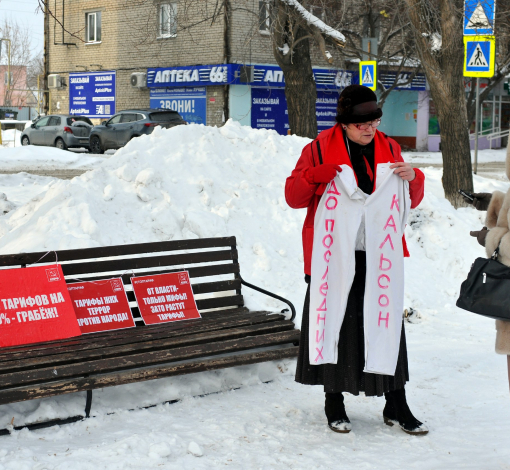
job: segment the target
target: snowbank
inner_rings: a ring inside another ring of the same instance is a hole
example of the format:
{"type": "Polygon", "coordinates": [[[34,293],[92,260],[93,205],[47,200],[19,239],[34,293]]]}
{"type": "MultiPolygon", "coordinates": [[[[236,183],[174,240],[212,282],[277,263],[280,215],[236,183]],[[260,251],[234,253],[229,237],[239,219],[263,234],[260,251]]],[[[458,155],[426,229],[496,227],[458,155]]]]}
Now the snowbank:
{"type": "MultiPolygon", "coordinates": [[[[181,126],[168,130],[157,128],[152,134],[135,139],[102,164],[100,168],[73,179],[55,184],[44,194],[0,221],[0,253],[11,253],[23,251],[56,250],[117,244],[235,235],[240,249],[240,260],[243,276],[249,281],[290,297],[299,305],[302,298],[300,261],[302,256],[299,240],[304,211],[292,211],[285,202],[283,191],[285,179],[290,172],[307,140],[294,136],[282,137],[273,131],[256,130],[231,122],[219,129],[198,125],[181,126]]],[[[249,303],[260,308],[276,308],[282,305],[276,301],[262,301],[260,294],[254,294],[258,299],[249,303]]]]}

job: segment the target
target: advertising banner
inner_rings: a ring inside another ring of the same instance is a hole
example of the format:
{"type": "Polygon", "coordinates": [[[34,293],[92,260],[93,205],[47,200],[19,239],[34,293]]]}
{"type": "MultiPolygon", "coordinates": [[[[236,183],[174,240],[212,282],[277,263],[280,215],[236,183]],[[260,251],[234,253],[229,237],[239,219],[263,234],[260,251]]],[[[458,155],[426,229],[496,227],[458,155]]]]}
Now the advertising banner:
{"type": "Polygon", "coordinates": [[[135,324],[121,278],[113,278],[108,280],[80,282],[68,284],[69,293],[72,300],[78,324],[83,334],[135,327],[135,324]]]}
{"type": "Polygon", "coordinates": [[[287,105],[284,89],[266,88],[252,88],[251,127],[259,129],[265,128],[274,130],[282,135],[286,135],[289,128],[287,105]]]}
{"type": "Polygon", "coordinates": [[[332,92],[322,91],[317,91],[316,113],[317,119],[317,126],[319,132],[334,126],[336,122],[337,108],[337,104],[339,96],[339,91],[330,91],[332,92]]]}
{"type": "Polygon", "coordinates": [[[72,303],[60,265],[53,265],[14,269],[0,270],[0,347],[12,346],[62,339],[82,335],[76,319],[72,303]]]}
{"type": "Polygon", "coordinates": [[[152,88],[150,91],[150,108],[160,108],[171,109],[178,112],[184,120],[190,123],[202,124],[206,125],[207,121],[206,91],[206,87],[185,87],[181,88],[152,88]]]}
{"type": "Polygon", "coordinates": [[[132,285],[141,315],[146,325],[201,318],[201,316],[197,309],[188,274],[185,270],[182,272],[136,277],[131,278],[132,285]]]}
{"type": "Polygon", "coordinates": [[[69,94],[70,106],[69,113],[86,116],[90,118],[106,118],[110,117],[116,113],[116,71],[101,72],[69,73],[69,94]]]}
{"type": "MultiPolygon", "coordinates": [[[[284,90],[272,88],[252,88],[251,127],[261,129],[261,128],[272,129],[283,135],[287,134],[289,127],[287,104],[284,90]]],[[[336,110],[339,93],[336,91],[321,91],[317,90],[317,96],[316,109],[317,123],[319,132],[331,127],[335,124],[336,110]]]]}

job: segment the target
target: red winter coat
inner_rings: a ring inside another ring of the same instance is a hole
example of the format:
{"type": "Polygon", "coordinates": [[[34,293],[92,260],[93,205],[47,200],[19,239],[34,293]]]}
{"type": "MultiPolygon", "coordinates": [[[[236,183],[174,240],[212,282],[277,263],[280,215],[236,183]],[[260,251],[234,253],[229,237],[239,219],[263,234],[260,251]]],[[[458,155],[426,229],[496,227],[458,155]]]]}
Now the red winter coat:
{"type": "MultiPolygon", "coordinates": [[[[314,218],[319,202],[327,184],[315,184],[308,181],[305,176],[307,169],[320,164],[316,144],[318,140],[323,155],[328,151],[327,146],[336,126],[320,133],[316,140],[305,146],[293,172],[286,180],[285,193],[286,200],[289,206],[294,209],[307,208],[307,214],[304,223],[302,233],[304,260],[304,273],[311,275],[311,260],[314,231],[314,218]]],[[[411,203],[411,208],[417,207],[424,197],[424,184],[425,176],[419,169],[415,169],[416,178],[409,183],[411,203]]],[[[389,142],[396,162],[402,162],[401,149],[397,142],[381,133],[389,142]]],[[[409,255],[404,238],[404,251],[405,257],[409,255]]]]}

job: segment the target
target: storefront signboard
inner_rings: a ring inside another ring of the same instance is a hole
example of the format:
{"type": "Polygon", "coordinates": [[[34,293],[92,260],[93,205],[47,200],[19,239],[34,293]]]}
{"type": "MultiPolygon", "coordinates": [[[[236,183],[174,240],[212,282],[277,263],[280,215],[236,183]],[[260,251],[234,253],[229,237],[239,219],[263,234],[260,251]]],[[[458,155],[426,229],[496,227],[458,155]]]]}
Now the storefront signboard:
{"type": "Polygon", "coordinates": [[[116,71],[73,73],[69,73],[69,94],[70,106],[69,113],[79,115],[86,116],[90,118],[106,118],[110,117],[116,113],[116,71]]]}
{"type": "Polygon", "coordinates": [[[163,88],[150,88],[150,108],[161,108],[176,110],[187,123],[207,124],[206,87],[201,87],[163,88]]]}

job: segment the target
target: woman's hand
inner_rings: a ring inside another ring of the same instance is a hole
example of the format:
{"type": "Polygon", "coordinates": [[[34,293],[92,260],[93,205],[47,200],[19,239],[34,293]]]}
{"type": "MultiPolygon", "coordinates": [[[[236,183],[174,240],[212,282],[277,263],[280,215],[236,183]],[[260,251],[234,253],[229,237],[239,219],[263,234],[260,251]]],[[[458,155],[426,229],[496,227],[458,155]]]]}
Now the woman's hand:
{"type": "Polygon", "coordinates": [[[400,176],[403,180],[408,181],[413,181],[416,176],[414,169],[411,167],[410,163],[404,162],[396,162],[390,166],[390,169],[394,169],[394,174],[400,176]]]}
{"type": "Polygon", "coordinates": [[[488,228],[484,226],[481,230],[477,231],[470,231],[470,236],[475,237],[480,245],[484,247],[485,247],[487,235],[488,233],[488,228]]]}

